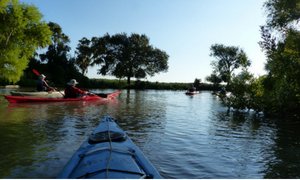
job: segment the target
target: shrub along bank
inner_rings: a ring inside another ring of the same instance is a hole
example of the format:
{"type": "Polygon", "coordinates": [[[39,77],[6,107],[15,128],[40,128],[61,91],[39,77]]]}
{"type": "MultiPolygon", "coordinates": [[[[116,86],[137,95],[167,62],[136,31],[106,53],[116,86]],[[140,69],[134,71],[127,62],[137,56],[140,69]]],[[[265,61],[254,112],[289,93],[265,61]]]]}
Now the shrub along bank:
{"type": "MultiPolygon", "coordinates": [[[[173,83],[157,82],[143,81],[139,80],[131,82],[131,85],[127,85],[127,81],[125,80],[107,79],[91,79],[85,78],[87,79],[82,79],[78,80],[79,82],[78,87],[89,89],[102,89],[106,88],[119,89],[144,89],[165,90],[186,90],[190,87],[192,83],[173,83]]],[[[28,79],[22,78],[17,84],[21,86],[22,87],[35,87],[36,81],[36,79],[28,79]]],[[[208,90],[215,91],[219,90],[219,88],[211,84],[205,83],[201,83],[196,87],[198,91],[204,90],[208,90]]],[[[65,87],[65,84],[59,84],[55,83],[50,79],[48,79],[48,81],[49,85],[54,87],[63,88],[65,87]]],[[[7,82],[0,82],[0,84],[5,85],[7,85],[7,82]]]]}

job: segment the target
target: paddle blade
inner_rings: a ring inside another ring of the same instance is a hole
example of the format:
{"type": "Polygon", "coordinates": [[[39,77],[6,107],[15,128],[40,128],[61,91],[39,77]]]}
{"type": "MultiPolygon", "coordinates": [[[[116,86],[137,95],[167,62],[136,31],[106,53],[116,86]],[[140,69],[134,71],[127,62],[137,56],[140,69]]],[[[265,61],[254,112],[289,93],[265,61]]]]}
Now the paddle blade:
{"type": "Polygon", "coordinates": [[[40,74],[36,69],[32,69],[32,71],[35,75],[40,76],[40,74]]]}

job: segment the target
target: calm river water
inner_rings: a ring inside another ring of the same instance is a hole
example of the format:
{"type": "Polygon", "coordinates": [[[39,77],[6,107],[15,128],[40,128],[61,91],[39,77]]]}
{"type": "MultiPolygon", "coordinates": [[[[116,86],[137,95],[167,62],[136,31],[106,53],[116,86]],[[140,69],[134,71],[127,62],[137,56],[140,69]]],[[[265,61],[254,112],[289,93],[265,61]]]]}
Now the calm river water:
{"type": "MultiPolygon", "coordinates": [[[[277,121],[256,116],[252,112],[226,114],[227,110],[211,92],[202,92],[192,97],[185,95],[183,91],[159,91],[149,90],[145,91],[123,90],[118,100],[107,104],[100,104],[96,102],[44,103],[34,104],[8,104],[1,95],[0,100],[0,178],[55,178],[58,173],[76,150],[98,124],[101,117],[105,115],[110,115],[118,120],[120,127],[126,131],[131,138],[142,150],[159,171],[164,178],[300,178],[300,124],[291,122],[287,120],[277,121]]],[[[7,90],[0,90],[1,94],[10,92],[7,90]]]]}

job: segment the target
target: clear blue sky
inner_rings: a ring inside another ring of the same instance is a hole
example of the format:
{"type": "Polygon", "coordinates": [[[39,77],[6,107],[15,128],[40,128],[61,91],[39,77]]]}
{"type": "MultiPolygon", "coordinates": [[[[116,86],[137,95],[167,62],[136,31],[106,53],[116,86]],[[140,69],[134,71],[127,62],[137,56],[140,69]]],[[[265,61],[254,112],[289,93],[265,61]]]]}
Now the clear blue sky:
{"type": "MultiPolygon", "coordinates": [[[[106,33],[113,34],[126,32],[129,36],[131,33],[146,34],[150,39],[150,44],[162,50],[166,51],[169,56],[169,70],[165,73],[160,73],[152,77],[146,79],[150,81],[169,82],[193,82],[195,78],[200,78],[203,82],[206,76],[210,75],[212,71],[211,62],[214,58],[209,56],[210,52],[210,46],[216,43],[223,44],[227,46],[237,46],[241,48],[245,51],[252,63],[250,71],[256,75],[261,75],[265,73],[264,69],[265,57],[258,44],[261,39],[259,26],[265,24],[266,16],[263,7],[264,0],[19,0],[22,2],[35,5],[44,16],[43,20],[55,22],[59,24],[62,28],[64,33],[70,37],[71,41],[70,45],[73,53],[80,39],[84,37],[90,38],[94,36],[102,36],[106,33]]],[[[96,67],[89,70],[88,77],[103,78],[103,76],[96,75],[96,67]]]]}

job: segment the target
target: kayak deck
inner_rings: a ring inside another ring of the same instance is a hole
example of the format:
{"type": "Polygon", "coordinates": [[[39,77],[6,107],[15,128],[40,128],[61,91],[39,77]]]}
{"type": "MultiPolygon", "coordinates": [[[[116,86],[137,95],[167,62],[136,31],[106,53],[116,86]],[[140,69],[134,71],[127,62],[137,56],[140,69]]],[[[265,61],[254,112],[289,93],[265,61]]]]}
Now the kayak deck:
{"type": "Polygon", "coordinates": [[[44,91],[27,91],[29,92],[23,91],[10,91],[11,95],[16,96],[31,96],[38,97],[55,98],[62,98],[64,95],[64,91],[48,91],[50,92],[44,91]]]}
{"type": "Polygon", "coordinates": [[[120,91],[119,90],[112,93],[106,94],[108,95],[104,98],[96,95],[89,95],[78,98],[69,98],[57,97],[51,98],[43,97],[25,96],[20,96],[4,95],[5,99],[6,99],[11,103],[15,103],[34,102],[60,102],[79,101],[93,101],[97,100],[104,101],[110,100],[115,98],[122,92],[120,91]]]}
{"type": "Polygon", "coordinates": [[[99,126],[93,131],[88,140],[85,141],[75,153],[59,175],[58,178],[73,178],[107,179],[122,179],[127,178],[131,179],[144,178],[162,178],[158,172],[137,146],[132,141],[127,135],[115,122],[113,118],[106,116],[101,121],[99,126]]]}

